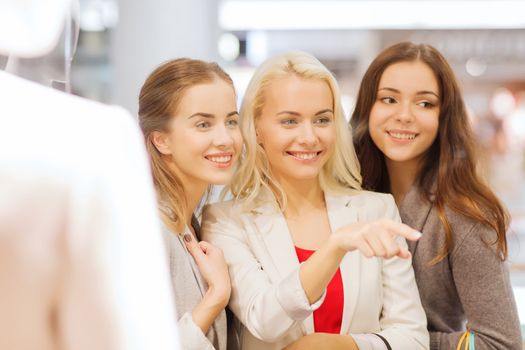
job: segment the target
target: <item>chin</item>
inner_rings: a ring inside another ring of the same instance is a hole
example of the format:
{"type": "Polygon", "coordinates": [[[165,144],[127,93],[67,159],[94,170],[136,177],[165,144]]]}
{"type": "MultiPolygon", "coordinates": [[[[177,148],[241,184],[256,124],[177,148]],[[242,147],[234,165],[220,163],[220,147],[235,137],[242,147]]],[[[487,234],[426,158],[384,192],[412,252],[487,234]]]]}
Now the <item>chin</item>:
{"type": "Polygon", "coordinates": [[[223,174],[221,175],[223,176],[212,176],[208,177],[207,182],[211,185],[224,185],[228,184],[231,180],[232,178],[232,174],[227,174],[229,175],[223,174]]]}
{"type": "Polygon", "coordinates": [[[396,162],[402,163],[410,161],[417,158],[411,155],[402,156],[398,155],[388,156],[387,154],[387,159],[388,157],[391,161],[396,162]]]}
{"type": "Polygon", "coordinates": [[[315,172],[317,173],[305,174],[300,174],[292,175],[291,178],[298,180],[311,180],[318,179],[319,175],[319,172],[315,172]]]}

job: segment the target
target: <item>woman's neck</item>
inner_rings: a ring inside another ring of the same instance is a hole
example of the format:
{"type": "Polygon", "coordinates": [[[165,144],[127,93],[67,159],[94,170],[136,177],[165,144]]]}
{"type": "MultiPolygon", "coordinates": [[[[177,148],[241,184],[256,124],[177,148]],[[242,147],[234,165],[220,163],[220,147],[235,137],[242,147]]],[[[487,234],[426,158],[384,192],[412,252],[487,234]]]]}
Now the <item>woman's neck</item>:
{"type": "Polygon", "coordinates": [[[387,159],[386,164],[389,176],[390,187],[391,192],[394,197],[396,204],[399,206],[403,200],[406,194],[408,193],[415,181],[420,169],[420,163],[415,161],[411,162],[395,162],[387,159]]]}
{"type": "Polygon", "coordinates": [[[285,217],[290,218],[296,217],[314,210],[324,209],[325,207],[324,193],[319,184],[317,179],[314,181],[293,181],[293,182],[284,180],[280,182],[287,197],[287,204],[284,213],[285,217]]]}
{"type": "Polygon", "coordinates": [[[186,218],[185,218],[187,225],[191,230],[191,223],[193,215],[199,204],[208,187],[208,184],[193,178],[186,176],[173,167],[172,169],[176,174],[182,183],[185,197],[186,201],[186,209],[185,207],[186,218]]]}
{"type": "Polygon", "coordinates": [[[207,189],[207,186],[204,187],[200,186],[195,186],[191,184],[185,184],[185,193],[187,206],[186,211],[187,216],[186,221],[187,225],[191,228],[192,217],[193,217],[195,211],[207,189]]]}

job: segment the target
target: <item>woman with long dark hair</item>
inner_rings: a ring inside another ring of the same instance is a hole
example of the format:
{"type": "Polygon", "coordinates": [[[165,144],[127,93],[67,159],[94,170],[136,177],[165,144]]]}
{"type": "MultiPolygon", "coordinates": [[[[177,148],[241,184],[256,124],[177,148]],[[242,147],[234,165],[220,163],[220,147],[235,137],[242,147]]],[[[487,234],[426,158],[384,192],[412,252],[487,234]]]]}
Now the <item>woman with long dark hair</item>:
{"type": "Polygon", "coordinates": [[[509,217],[504,207],[478,174],[474,140],[461,93],[452,69],[442,55],[432,46],[405,42],[391,46],[380,53],[370,65],[362,80],[351,122],[356,150],[362,167],[363,185],[366,189],[392,193],[399,207],[402,221],[424,234],[418,242],[409,242],[416,278],[427,317],[432,349],[455,349],[463,334],[473,339],[477,349],[522,349],[520,324],[505,262],[507,255],[506,233],[509,225],[509,217]]]}

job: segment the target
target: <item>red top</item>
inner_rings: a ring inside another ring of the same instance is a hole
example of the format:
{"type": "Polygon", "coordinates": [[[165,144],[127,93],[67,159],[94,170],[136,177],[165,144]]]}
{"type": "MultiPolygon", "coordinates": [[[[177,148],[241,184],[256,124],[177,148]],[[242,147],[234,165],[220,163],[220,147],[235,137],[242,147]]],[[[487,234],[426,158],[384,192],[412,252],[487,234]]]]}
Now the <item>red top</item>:
{"type": "MultiPolygon", "coordinates": [[[[313,312],[314,324],[315,332],[321,332],[337,334],[340,334],[344,302],[344,293],[340,269],[338,268],[335,274],[329,283],[327,287],[326,295],[323,304],[318,309],[313,312]]],[[[315,251],[295,247],[296,253],[300,262],[306,261],[315,251]]]]}

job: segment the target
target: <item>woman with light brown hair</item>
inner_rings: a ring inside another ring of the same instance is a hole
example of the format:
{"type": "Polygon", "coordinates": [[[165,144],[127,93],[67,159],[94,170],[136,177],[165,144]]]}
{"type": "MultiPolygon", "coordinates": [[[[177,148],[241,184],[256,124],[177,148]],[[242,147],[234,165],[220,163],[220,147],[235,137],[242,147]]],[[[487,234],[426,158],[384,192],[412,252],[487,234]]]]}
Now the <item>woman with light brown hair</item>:
{"type": "Polygon", "coordinates": [[[494,349],[522,349],[520,325],[505,260],[507,253],[506,233],[509,221],[507,212],[494,194],[478,174],[474,137],[470,127],[461,92],[451,68],[443,56],[432,46],[403,42],[385,49],[371,63],[362,80],[351,122],[354,134],[354,144],[362,167],[363,185],[370,190],[392,193],[400,210],[402,221],[424,234],[420,240],[409,244],[421,299],[427,315],[431,350],[455,349],[462,338],[475,345],[477,350],[494,349]]]}
{"type": "Polygon", "coordinates": [[[199,225],[193,214],[212,184],[225,184],[230,180],[242,147],[242,138],[238,125],[236,97],[232,80],[217,64],[190,59],[177,59],[163,64],[153,71],[146,80],[141,90],[139,100],[139,120],[149,155],[168,254],[177,312],[180,338],[184,349],[226,349],[226,319],[224,309],[230,297],[230,281],[227,269],[221,250],[206,242],[199,240],[199,225]]]}

